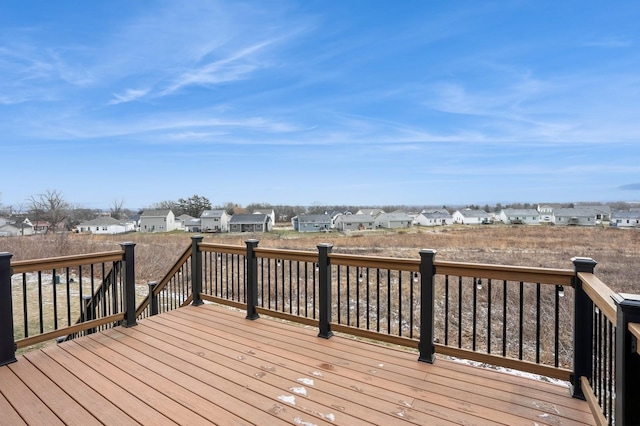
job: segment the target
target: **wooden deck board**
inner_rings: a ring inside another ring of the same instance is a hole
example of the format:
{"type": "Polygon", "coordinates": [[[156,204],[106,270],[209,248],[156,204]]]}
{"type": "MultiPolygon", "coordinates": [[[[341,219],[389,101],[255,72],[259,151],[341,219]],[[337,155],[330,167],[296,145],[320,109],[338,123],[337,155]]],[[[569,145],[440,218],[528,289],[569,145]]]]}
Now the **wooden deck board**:
{"type": "Polygon", "coordinates": [[[327,339],[318,338],[316,329],[263,318],[253,321],[244,319],[244,313],[213,305],[183,308],[142,320],[134,327],[112,329],[19,356],[18,362],[0,368],[0,424],[227,424],[370,425],[530,424],[592,425],[594,421],[585,402],[570,398],[567,387],[439,359],[433,365],[419,362],[416,353],[337,336],[327,339]]]}

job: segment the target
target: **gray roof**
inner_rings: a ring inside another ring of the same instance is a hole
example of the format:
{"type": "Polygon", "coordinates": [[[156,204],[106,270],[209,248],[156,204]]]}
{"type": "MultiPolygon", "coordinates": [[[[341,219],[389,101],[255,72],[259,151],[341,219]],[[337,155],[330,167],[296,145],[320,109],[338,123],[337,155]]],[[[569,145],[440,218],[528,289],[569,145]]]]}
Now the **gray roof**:
{"type": "Polygon", "coordinates": [[[507,208],[502,210],[506,216],[538,216],[539,212],[535,209],[519,209],[507,208]]]}
{"type": "Polygon", "coordinates": [[[101,226],[120,225],[124,226],[124,222],[113,218],[108,216],[100,217],[87,221],[82,222],[79,226],[83,227],[94,226],[101,226]]]}
{"type": "Polygon", "coordinates": [[[629,210],[631,211],[613,211],[612,214],[612,219],[640,219],[640,211],[635,211],[629,210]]]}
{"type": "Polygon", "coordinates": [[[201,218],[217,217],[221,217],[226,211],[223,209],[217,209],[213,210],[204,210],[201,214],[201,218]]]}
{"type": "Polygon", "coordinates": [[[450,218],[453,216],[449,213],[444,211],[438,210],[433,211],[426,212],[420,213],[426,218],[450,218]]]}
{"type": "Polygon", "coordinates": [[[361,214],[357,215],[340,215],[336,218],[336,222],[351,223],[361,223],[365,222],[368,223],[372,223],[374,222],[374,218],[367,214],[361,214]]]}
{"type": "Polygon", "coordinates": [[[167,217],[168,215],[171,211],[171,209],[162,209],[160,210],[146,210],[142,213],[141,218],[144,217],[167,217]]]}
{"type": "Polygon", "coordinates": [[[194,219],[194,217],[187,214],[183,214],[179,216],[176,218],[182,221],[187,221],[193,219],[194,219]]]}
{"type": "Polygon", "coordinates": [[[468,217],[489,217],[488,213],[483,210],[477,210],[465,209],[463,210],[459,210],[459,211],[463,216],[468,217]]]}
{"type": "Polygon", "coordinates": [[[410,216],[403,212],[394,212],[392,213],[382,213],[378,215],[375,219],[378,221],[384,220],[391,221],[411,221],[412,219],[410,216]]]}
{"type": "Polygon", "coordinates": [[[331,221],[331,216],[327,214],[302,214],[298,216],[298,219],[299,223],[330,223],[331,221]]]}
{"type": "Polygon", "coordinates": [[[553,210],[556,217],[595,217],[598,212],[602,213],[608,211],[600,208],[605,206],[597,206],[597,208],[593,206],[577,206],[573,208],[562,208],[553,210]]]}
{"type": "Polygon", "coordinates": [[[266,214],[236,214],[231,217],[230,224],[255,224],[264,223],[269,220],[270,220],[270,216],[266,214]]]}

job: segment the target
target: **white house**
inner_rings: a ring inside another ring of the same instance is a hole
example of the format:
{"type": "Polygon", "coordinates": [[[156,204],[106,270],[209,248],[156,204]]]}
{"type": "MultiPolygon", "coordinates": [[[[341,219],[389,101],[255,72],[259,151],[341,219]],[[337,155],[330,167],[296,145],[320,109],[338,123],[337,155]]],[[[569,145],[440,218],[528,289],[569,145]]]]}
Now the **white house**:
{"type": "Polygon", "coordinates": [[[499,220],[506,224],[517,224],[536,225],[540,224],[540,215],[537,209],[517,209],[508,208],[500,210],[502,211],[499,214],[499,220]]]}
{"type": "Polygon", "coordinates": [[[89,232],[93,234],[117,234],[135,231],[135,223],[133,222],[121,221],[108,216],[104,217],[99,217],[92,220],[80,223],[76,228],[80,233],[89,232]]]}
{"type": "Polygon", "coordinates": [[[25,236],[34,234],[34,227],[28,219],[24,219],[22,222],[18,221],[13,221],[8,219],[0,218],[0,236],[25,236]]]}
{"type": "Polygon", "coordinates": [[[177,217],[176,216],[176,221],[177,229],[185,230],[186,232],[186,224],[195,218],[187,214],[183,214],[177,217]]]}
{"type": "Polygon", "coordinates": [[[200,228],[202,232],[228,232],[229,228],[229,222],[231,217],[228,215],[224,209],[218,209],[214,210],[206,210],[202,212],[200,219],[200,228]]]}
{"type": "Polygon", "coordinates": [[[490,223],[489,214],[483,210],[477,210],[466,209],[455,211],[453,215],[453,222],[459,224],[467,224],[471,225],[476,224],[486,224],[490,223]]]}
{"type": "Polygon", "coordinates": [[[621,227],[636,227],[640,226],[640,211],[633,211],[616,211],[612,212],[611,217],[610,226],[621,227]]]}
{"type": "Polygon", "coordinates": [[[447,210],[443,209],[436,209],[434,210],[425,210],[418,214],[414,219],[414,224],[422,226],[444,226],[453,224],[453,217],[447,210]]]}
{"type": "Polygon", "coordinates": [[[386,228],[390,229],[407,228],[412,227],[413,219],[404,212],[394,212],[392,213],[381,213],[374,217],[374,226],[377,228],[386,228]]]}
{"type": "Polygon", "coordinates": [[[140,218],[140,232],[169,232],[177,229],[177,225],[174,214],[171,209],[164,209],[162,210],[147,210],[143,212],[140,218]]]}

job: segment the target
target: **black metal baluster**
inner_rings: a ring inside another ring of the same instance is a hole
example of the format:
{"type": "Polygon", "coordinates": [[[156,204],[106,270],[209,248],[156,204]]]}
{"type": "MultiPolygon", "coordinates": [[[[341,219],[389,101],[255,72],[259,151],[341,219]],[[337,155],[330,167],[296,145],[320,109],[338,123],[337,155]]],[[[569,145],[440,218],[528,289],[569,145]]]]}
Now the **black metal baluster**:
{"type": "Polygon", "coordinates": [[[519,339],[518,337],[519,343],[519,349],[518,351],[519,355],[519,359],[522,360],[523,358],[523,338],[524,320],[523,316],[524,312],[523,313],[524,295],[524,283],[521,281],[519,284],[520,293],[519,294],[519,339]]]}
{"type": "Polygon", "coordinates": [[[503,307],[502,305],[503,313],[502,336],[502,356],[506,358],[507,340],[507,323],[508,319],[507,312],[507,281],[503,279],[503,307]]]}
{"type": "Polygon", "coordinates": [[[541,333],[541,286],[538,282],[536,285],[536,363],[540,363],[540,355],[541,343],[540,339],[541,333]]]}

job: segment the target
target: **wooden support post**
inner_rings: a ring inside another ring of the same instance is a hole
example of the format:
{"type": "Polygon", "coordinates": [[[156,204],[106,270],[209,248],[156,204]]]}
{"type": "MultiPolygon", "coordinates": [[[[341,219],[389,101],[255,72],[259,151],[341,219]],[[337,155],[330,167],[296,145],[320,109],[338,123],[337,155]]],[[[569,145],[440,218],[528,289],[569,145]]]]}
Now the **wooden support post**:
{"type": "Polygon", "coordinates": [[[10,261],[13,254],[6,252],[1,252],[0,255],[0,366],[16,362],[15,354],[16,348],[14,337],[14,330],[12,301],[11,280],[12,274],[10,261]]]}
{"type": "Polygon", "coordinates": [[[331,330],[330,324],[332,316],[332,292],[329,254],[334,246],[331,244],[319,244],[317,247],[319,251],[318,261],[319,273],[319,332],[318,336],[326,339],[330,338],[333,334],[331,330]]]}
{"type": "Polygon", "coordinates": [[[585,398],[581,385],[581,377],[585,377],[591,381],[593,362],[592,363],[593,347],[593,302],[582,288],[582,283],[578,276],[579,272],[593,273],[597,263],[592,258],[579,257],[575,257],[571,259],[574,265],[575,276],[573,280],[574,294],[574,328],[573,332],[574,348],[574,353],[573,372],[570,379],[571,383],[571,392],[573,397],[584,400],[585,398]]]}
{"type": "Polygon", "coordinates": [[[255,239],[252,239],[245,241],[247,250],[246,255],[246,265],[247,269],[246,276],[246,290],[247,308],[246,318],[252,320],[258,319],[259,315],[256,309],[258,301],[258,262],[254,250],[258,245],[259,241],[255,239]]]}
{"type": "Polygon", "coordinates": [[[123,298],[124,314],[123,327],[131,327],[137,325],[136,318],[135,268],[135,262],[134,251],[135,243],[130,242],[120,244],[124,251],[124,285],[123,298]]]}
{"type": "Polygon", "coordinates": [[[434,363],[435,359],[434,332],[434,280],[435,272],[434,259],[437,252],[434,250],[424,249],[420,251],[421,262],[420,266],[421,284],[421,294],[420,329],[419,356],[418,360],[423,362],[434,363]]]}
{"type": "Polygon", "coordinates": [[[615,357],[615,425],[628,425],[637,424],[640,419],[640,383],[638,379],[640,375],[640,356],[637,351],[637,343],[628,328],[629,323],[640,323],[640,295],[624,294],[617,294],[612,296],[617,306],[616,342],[615,357]]]}
{"type": "Polygon", "coordinates": [[[199,247],[199,243],[203,241],[203,236],[197,235],[192,237],[192,244],[191,267],[192,291],[192,295],[193,299],[192,304],[194,306],[198,306],[203,304],[200,294],[202,293],[202,253],[199,247]]]}
{"type": "Polygon", "coordinates": [[[150,312],[150,316],[158,315],[159,311],[158,296],[154,293],[157,283],[156,281],[152,281],[148,283],[149,291],[148,296],[149,300],[150,312]]]}

